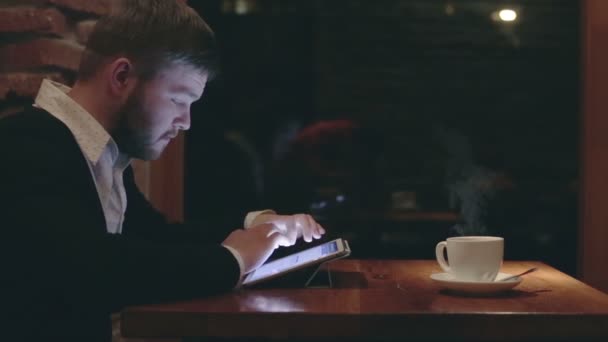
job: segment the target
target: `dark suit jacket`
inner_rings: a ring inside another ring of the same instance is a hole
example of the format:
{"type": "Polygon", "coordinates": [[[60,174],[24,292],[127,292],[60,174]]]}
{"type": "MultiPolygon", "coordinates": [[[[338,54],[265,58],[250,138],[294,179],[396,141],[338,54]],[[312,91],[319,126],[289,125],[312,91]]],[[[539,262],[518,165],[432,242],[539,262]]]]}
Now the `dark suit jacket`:
{"type": "Polygon", "coordinates": [[[110,313],[130,304],[177,300],[207,295],[231,289],[238,281],[239,267],[234,257],[216,241],[205,239],[211,232],[185,225],[170,225],[154,210],[135,186],[132,170],[128,168],[124,176],[128,202],[122,235],[107,234],[102,208],[86,160],[72,134],[64,124],[43,110],[32,108],[22,113],[0,120],[0,237],[2,244],[0,257],[3,303],[0,307],[4,316],[0,320],[6,327],[0,330],[0,336],[17,333],[17,340],[46,337],[50,340],[108,341],[110,334],[110,313]]]}

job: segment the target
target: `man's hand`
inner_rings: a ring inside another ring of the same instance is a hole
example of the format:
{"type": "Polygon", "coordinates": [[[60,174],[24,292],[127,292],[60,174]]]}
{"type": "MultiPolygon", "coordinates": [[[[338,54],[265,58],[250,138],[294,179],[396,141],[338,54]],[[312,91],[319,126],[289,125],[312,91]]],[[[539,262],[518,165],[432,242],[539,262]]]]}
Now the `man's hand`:
{"type": "Polygon", "coordinates": [[[279,241],[279,246],[290,246],[295,244],[298,238],[302,237],[306,242],[310,242],[314,239],[319,239],[325,232],[324,228],[319,225],[310,215],[304,214],[288,215],[266,214],[262,214],[254,219],[252,226],[269,223],[275,225],[286,238],[279,241]]]}
{"type": "Polygon", "coordinates": [[[279,228],[272,224],[261,224],[246,230],[238,229],[234,231],[223,241],[222,245],[231,247],[239,253],[243,262],[243,274],[246,274],[256,269],[264,263],[278,246],[285,246],[288,242],[288,238],[283,234],[279,228]]]}

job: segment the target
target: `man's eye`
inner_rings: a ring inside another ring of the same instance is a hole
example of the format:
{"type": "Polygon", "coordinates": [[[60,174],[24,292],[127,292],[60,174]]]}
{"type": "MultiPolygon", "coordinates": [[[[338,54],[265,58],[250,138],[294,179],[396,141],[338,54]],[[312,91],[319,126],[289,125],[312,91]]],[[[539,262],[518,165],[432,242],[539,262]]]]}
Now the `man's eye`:
{"type": "Polygon", "coordinates": [[[184,103],[179,101],[175,99],[171,99],[173,100],[171,101],[177,105],[184,105],[184,103]]]}

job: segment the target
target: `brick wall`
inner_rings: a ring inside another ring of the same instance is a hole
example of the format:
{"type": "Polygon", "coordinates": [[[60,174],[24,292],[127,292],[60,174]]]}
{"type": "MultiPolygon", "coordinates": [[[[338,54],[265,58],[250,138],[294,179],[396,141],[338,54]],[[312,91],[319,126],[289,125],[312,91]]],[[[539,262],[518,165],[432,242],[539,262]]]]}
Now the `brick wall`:
{"type": "Polygon", "coordinates": [[[73,83],[85,42],[99,15],[109,12],[110,0],[36,0],[14,1],[6,0],[0,3],[0,70],[0,116],[16,112],[30,103],[37,93],[42,78],[49,78],[69,85],[73,83]]]}
{"type": "Polygon", "coordinates": [[[0,4],[0,61],[0,116],[16,112],[29,103],[35,97],[42,79],[47,78],[70,85],[73,83],[83,49],[87,39],[99,16],[109,12],[111,0],[2,0],[0,4]]]}

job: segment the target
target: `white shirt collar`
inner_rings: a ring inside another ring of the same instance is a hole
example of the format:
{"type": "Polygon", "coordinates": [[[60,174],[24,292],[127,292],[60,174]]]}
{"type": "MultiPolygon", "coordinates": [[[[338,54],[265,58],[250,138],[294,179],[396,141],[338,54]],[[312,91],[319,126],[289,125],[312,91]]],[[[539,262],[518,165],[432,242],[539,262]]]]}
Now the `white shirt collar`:
{"type": "Polygon", "coordinates": [[[94,165],[98,162],[105,148],[109,148],[114,163],[120,160],[129,160],[124,156],[120,156],[118,147],[110,135],[98,121],[79,104],[66,94],[72,89],[59,83],[46,79],[43,81],[35,101],[35,106],[45,110],[61,121],[67,126],[74,136],[81,149],[89,161],[94,165]]]}

